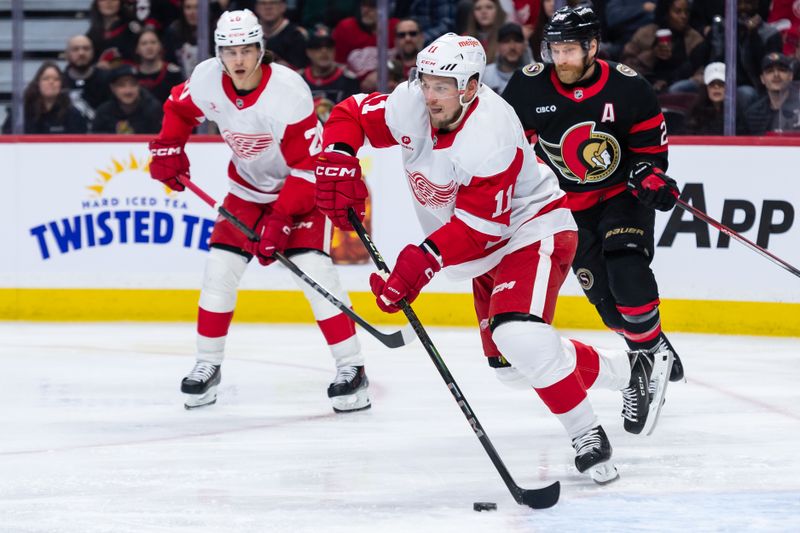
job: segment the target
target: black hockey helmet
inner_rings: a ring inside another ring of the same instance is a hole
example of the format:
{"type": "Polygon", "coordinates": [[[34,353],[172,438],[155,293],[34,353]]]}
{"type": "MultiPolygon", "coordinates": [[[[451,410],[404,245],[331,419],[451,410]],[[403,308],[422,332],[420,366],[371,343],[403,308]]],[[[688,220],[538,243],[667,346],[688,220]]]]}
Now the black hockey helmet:
{"type": "Polygon", "coordinates": [[[588,6],[580,6],[576,7],[563,7],[555,11],[551,20],[544,27],[543,40],[550,43],[556,42],[575,41],[581,42],[600,38],[600,21],[592,8],[588,6]]]}
{"type": "Polygon", "coordinates": [[[544,26],[543,39],[541,45],[541,56],[546,63],[552,63],[552,57],[550,51],[550,44],[564,42],[578,42],[587,53],[589,52],[591,39],[600,39],[600,21],[592,8],[588,6],[580,6],[576,7],[563,7],[555,11],[551,20],[544,26]]]}

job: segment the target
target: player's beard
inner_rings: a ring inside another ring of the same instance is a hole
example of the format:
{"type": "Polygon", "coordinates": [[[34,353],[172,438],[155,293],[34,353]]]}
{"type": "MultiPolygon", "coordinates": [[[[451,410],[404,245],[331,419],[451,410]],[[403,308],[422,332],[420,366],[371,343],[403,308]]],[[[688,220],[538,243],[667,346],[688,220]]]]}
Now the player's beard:
{"type": "Polygon", "coordinates": [[[555,66],[557,75],[561,83],[568,84],[576,83],[584,73],[586,67],[580,66],[564,65],[566,66],[555,66]]]}
{"type": "Polygon", "coordinates": [[[461,109],[458,108],[448,115],[445,116],[443,113],[438,114],[438,118],[434,118],[431,114],[430,117],[431,123],[434,128],[439,129],[448,129],[451,125],[457,121],[461,113],[461,109]]]}

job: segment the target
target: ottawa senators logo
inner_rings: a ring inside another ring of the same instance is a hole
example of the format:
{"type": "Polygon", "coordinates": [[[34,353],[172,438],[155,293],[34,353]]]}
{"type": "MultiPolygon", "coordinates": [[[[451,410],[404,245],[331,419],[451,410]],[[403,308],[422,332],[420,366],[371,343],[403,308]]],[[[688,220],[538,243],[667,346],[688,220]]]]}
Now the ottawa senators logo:
{"type": "Polygon", "coordinates": [[[596,124],[592,122],[584,122],[574,126],[564,133],[559,143],[555,144],[548,143],[540,137],[539,142],[552,163],[559,168],[560,172],[566,179],[582,184],[588,184],[602,181],[609,177],[618,168],[620,161],[620,147],[618,142],[613,136],[601,131],[595,131],[596,124]]]}

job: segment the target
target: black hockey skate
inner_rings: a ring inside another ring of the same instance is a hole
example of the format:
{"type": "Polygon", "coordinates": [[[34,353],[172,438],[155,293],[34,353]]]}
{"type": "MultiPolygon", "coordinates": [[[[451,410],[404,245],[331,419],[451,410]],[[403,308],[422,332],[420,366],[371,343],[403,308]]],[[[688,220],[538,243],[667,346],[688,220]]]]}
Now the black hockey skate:
{"type": "Polygon", "coordinates": [[[181,392],[187,395],[184,407],[188,410],[216,403],[217,394],[216,390],[221,380],[221,366],[206,362],[197,362],[192,370],[181,382],[181,392]]]}
{"type": "Polygon", "coordinates": [[[597,484],[606,484],[617,480],[619,476],[616,466],[611,462],[612,448],[602,426],[598,425],[580,436],[573,439],[572,444],[576,452],[575,465],[579,472],[589,474],[597,484]]]}
{"type": "Polygon", "coordinates": [[[368,388],[369,382],[363,366],[346,366],[337,369],[337,373],[335,379],[328,387],[327,394],[331,400],[334,411],[338,413],[358,411],[370,408],[371,404],[368,392],[368,388]]]}
{"type": "Polygon", "coordinates": [[[673,360],[669,378],[671,382],[685,381],[684,371],[682,363],[677,353],[665,335],[662,333],[659,339],[659,343],[650,351],[658,352],[666,349],[672,353],[672,358],[673,360]]]}
{"type": "Polygon", "coordinates": [[[648,357],[647,351],[628,351],[631,368],[631,375],[628,387],[622,390],[623,402],[622,416],[624,420],[624,428],[628,433],[639,434],[644,429],[650,408],[650,395],[649,388],[652,369],[652,356],[648,357]]]}

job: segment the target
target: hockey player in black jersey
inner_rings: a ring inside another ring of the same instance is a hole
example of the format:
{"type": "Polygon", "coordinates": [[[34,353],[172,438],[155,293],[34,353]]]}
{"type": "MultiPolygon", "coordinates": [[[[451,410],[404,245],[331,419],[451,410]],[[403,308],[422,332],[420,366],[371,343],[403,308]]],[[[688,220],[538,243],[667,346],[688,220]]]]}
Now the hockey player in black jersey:
{"type": "Polygon", "coordinates": [[[579,229],[579,244],[572,268],[587,296],[609,328],[623,335],[629,347],[654,355],[669,352],[673,360],[669,381],[683,380],[683,365],[661,329],[658,287],[650,266],[654,251],[654,210],[668,211],[674,207],[678,189],[675,181],[666,175],[668,148],[666,125],[654,92],[647,81],[625,65],[597,59],[600,24],[592,8],[559,8],[545,28],[542,46],[543,63],[531,63],[514,74],[502,95],[516,111],[540,158],[552,168],[566,193],[579,229]]]}

